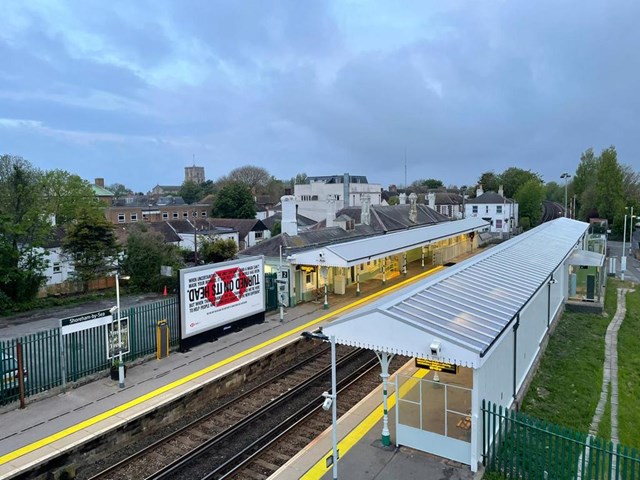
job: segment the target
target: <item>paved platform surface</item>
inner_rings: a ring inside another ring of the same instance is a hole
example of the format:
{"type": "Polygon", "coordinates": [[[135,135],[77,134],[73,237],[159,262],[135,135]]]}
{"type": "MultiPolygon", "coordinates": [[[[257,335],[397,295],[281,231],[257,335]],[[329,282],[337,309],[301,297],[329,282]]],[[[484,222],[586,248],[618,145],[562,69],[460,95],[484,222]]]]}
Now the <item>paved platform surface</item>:
{"type": "MultiPolygon", "coordinates": [[[[354,286],[349,287],[346,295],[330,295],[328,310],[323,309],[323,305],[310,302],[289,309],[281,323],[278,311],[268,314],[265,322],[228,335],[215,342],[202,344],[185,353],[174,352],[166,359],[159,361],[153,360],[128,369],[125,389],[119,389],[117,381],[112,381],[106,376],[88,384],[35,401],[28,398],[26,409],[5,408],[0,414],[0,478],[8,478],[13,470],[20,466],[36,464],[42,455],[55,455],[63,445],[78,443],[86,437],[107,431],[125,418],[130,418],[152,408],[156,405],[194,389],[204,382],[248,360],[250,355],[258,356],[257,348],[270,350],[298,337],[301,331],[316,328],[323,323],[336,319],[356,300],[364,300],[382,289],[398,284],[423,272],[419,264],[410,264],[408,277],[399,276],[387,281],[386,285],[373,281],[361,286],[361,296],[356,298],[354,286]]],[[[426,467],[418,468],[419,462],[428,462],[440,473],[452,467],[416,452],[382,450],[370,445],[374,438],[355,445],[352,453],[341,461],[347,469],[351,461],[361,469],[364,463],[372,462],[370,472],[393,472],[402,467],[424,471],[426,467]]],[[[415,478],[411,476],[378,473],[378,476],[341,476],[341,478],[415,478]]],[[[435,475],[421,478],[473,478],[435,475]]],[[[324,453],[317,453],[313,463],[322,460],[324,453]]]]}

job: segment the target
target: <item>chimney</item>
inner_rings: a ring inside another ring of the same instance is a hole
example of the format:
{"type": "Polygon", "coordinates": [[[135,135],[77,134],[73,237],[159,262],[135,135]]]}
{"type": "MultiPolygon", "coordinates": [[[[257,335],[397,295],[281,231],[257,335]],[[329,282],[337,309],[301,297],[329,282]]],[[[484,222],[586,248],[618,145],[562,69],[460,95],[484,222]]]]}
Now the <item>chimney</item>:
{"type": "Polygon", "coordinates": [[[349,207],[350,205],[350,174],[348,173],[344,173],[343,180],[343,189],[344,207],[349,207]]]}
{"type": "Polygon", "coordinates": [[[336,210],[335,212],[336,204],[336,200],[334,195],[327,195],[327,207],[326,226],[327,228],[335,226],[335,218],[336,210]]]}
{"type": "Polygon", "coordinates": [[[291,236],[294,236],[298,235],[296,209],[295,197],[291,195],[286,195],[281,197],[282,212],[281,225],[281,232],[286,233],[291,236]]]}
{"type": "Polygon", "coordinates": [[[498,194],[503,197],[504,195],[503,185],[500,185],[498,190],[498,194]]]}
{"type": "Polygon", "coordinates": [[[406,195],[404,192],[399,194],[399,204],[401,205],[405,205],[406,203],[406,195]]]}
{"type": "Polygon", "coordinates": [[[429,208],[435,210],[436,198],[436,194],[433,192],[429,192],[427,198],[428,200],[428,204],[429,208]]]}
{"type": "Polygon", "coordinates": [[[476,197],[483,195],[484,191],[483,192],[482,184],[479,184],[476,190],[476,197]]]}
{"type": "Polygon", "coordinates": [[[105,186],[104,182],[104,178],[95,178],[95,184],[96,186],[104,188],[105,186]]]}
{"type": "Polygon", "coordinates": [[[367,225],[371,225],[371,214],[370,210],[371,206],[371,199],[369,195],[366,194],[361,196],[361,224],[367,225]]]}
{"type": "Polygon", "coordinates": [[[413,223],[417,223],[417,196],[414,192],[409,195],[410,207],[409,216],[409,220],[413,223]]]}
{"type": "Polygon", "coordinates": [[[288,187],[284,189],[284,195],[292,195],[293,193],[291,188],[289,187],[288,187]]]}

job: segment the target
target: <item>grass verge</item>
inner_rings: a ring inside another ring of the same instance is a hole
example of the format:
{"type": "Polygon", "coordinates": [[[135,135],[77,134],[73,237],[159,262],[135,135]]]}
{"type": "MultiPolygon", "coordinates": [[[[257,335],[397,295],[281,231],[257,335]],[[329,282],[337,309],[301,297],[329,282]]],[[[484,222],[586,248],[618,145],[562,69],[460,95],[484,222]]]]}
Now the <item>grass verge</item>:
{"type": "Polygon", "coordinates": [[[550,339],[549,344],[523,403],[522,410],[529,415],[586,433],[589,427],[600,395],[603,371],[605,335],[608,324],[615,313],[616,305],[616,282],[609,281],[606,292],[605,303],[605,315],[565,312],[560,320],[554,333],[550,339]]]}
{"type": "Polygon", "coordinates": [[[626,299],[626,315],[619,332],[618,339],[618,368],[619,412],[618,422],[620,443],[629,447],[640,449],[640,387],[640,287],[636,286],[635,291],[627,294],[626,299]]]}

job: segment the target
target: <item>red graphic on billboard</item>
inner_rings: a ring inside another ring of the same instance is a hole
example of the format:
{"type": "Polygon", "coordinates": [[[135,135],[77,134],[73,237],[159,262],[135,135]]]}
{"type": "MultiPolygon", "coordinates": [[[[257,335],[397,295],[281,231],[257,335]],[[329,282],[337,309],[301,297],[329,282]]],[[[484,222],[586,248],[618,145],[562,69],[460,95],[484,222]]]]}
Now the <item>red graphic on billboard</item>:
{"type": "Polygon", "coordinates": [[[239,301],[243,296],[249,284],[249,280],[240,268],[237,267],[218,271],[213,274],[206,286],[206,298],[215,306],[224,306],[239,301]]]}

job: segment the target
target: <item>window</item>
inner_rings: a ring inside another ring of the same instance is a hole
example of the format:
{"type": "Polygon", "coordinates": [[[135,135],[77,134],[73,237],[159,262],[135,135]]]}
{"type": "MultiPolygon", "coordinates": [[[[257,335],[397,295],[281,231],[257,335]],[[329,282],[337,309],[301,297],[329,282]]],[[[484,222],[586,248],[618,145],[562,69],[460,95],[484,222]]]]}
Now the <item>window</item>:
{"type": "Polygon", "coordinates": [[[61,273],[61,266],[60,262],[54,262],[53,265],[53,273],[61,273]]]}
{"type": "Polygon", "coordinates": [[[208,216],[207,215],[207,212],[204,210],[201,211],[201,216],[204,217],[208,216]]]}
{"type": "Polygon", "coordinates": [[[188,218],[188,213],[187,211],[183,211],[183,217],[188,218]]]}
{"type": "Polygon", "coordinates": [[[197,211],[193,210],[195,211],[192,211],[192,217],[197,217],[198,213],[197,215],[197,211]]]}
{"type": "Polygon", "coordinates": [[[472,207],[472,213],[477,214],[478,212],[478,207],[479,206],[475,205],[473,206],[472,207]]]}
{"type": "Polygon", "coordinates": [[[502,220],[500,219],[496,219],[496,223],[495,225],[497,229],[502,229],[502,220]]]}
{"type": "Polygon", "coordinates": [[[172,218],[177,219],[179,216],[177,211],[173,211],[175,212],[172,212],[172,218]]]}
{"type": "Polygon", "coordinates": [[[305,282],[308,284],[312,283],[312,272],[306,272],[305,275],[305,282]]]}
{"type": "Polygon", "coordinates": [[[485,213],[488,214],[489,212],[489,208],[488,204],[485,208],[485,213]]]}
{"type": "Polygon", "coordinates": [[[149,216],[148,212],[143,212],[142,215],[142,220],[145,221],[149,221],[149,216]]]}
{"type": "Polygon", "coordinates": [[[263,232],[261,231],[257,231],[253,233],[255,233],[255,238],[258,239],[262,239],[263,237],[263,232]]]}
{"type": "Polygon", "coordinates": [[[316,201],[318,200],[318,196],[316,195],[312,195],[311,198],[312,201],[316,201]]]}
{"type": "Polygon", "coordinates": [[[138,220],[138,218],[137,213],[133,213],[130,215],[131,221],[132,222],[137,222],[138,220]]]}
{"type": "Polygon", "coordinates": [[[162,214],[162,218],[163,220],[167,220],[169,216],[168,213],[169,212],[163,211],[162,214]]]}
{"type": "Polygon", "coordinates": [[[501,214],[502,212],[502,207],[503,206],[499,205],[497,206],[496,207],[496,213],[501,214]]]}
{"type": "Polygon", "coordinates": [[[125,214],[121,213],[119,213],[118,216],[118,223],[125,223],[125,214]]]}

